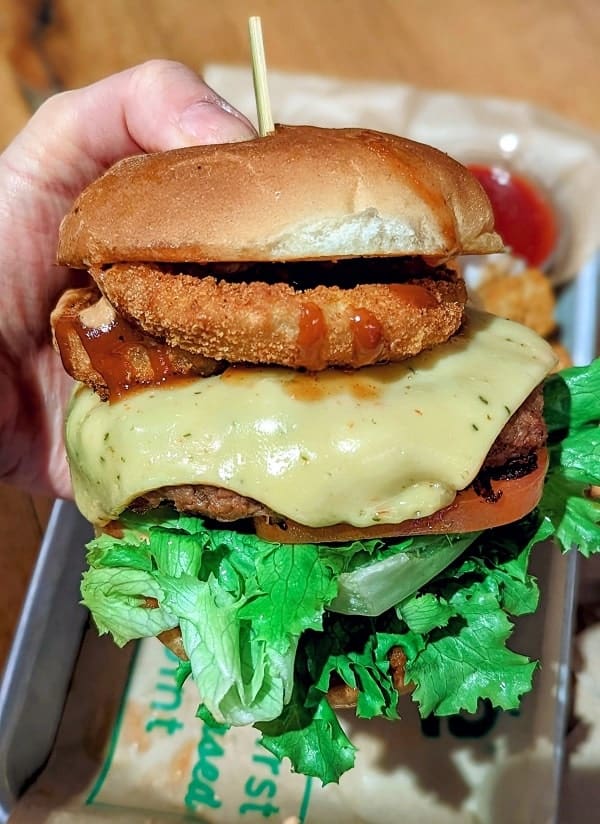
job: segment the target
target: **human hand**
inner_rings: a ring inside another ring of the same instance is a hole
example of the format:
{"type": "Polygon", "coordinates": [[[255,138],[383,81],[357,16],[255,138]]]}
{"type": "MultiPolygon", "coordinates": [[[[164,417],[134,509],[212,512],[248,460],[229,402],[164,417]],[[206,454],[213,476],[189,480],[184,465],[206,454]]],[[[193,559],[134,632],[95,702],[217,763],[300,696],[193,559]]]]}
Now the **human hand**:
{"type": "Polygon", "coordinates": [[[192,144],[227,142],[252,138],[255,133],[250,123],[205,85],[194,72],[178,63],[155,60],[114,75],[85,88],[56,95],[45,102],[0,157],[0,479],[39,493],[70,498],[70,484],[62,437],[64,409],[72,384],[50,342],[49,315],[61,291],[73,281],[73,273],[54,264],[59,223],[81,190],[117,160],[136,153],[166,150],[192,144]]]}

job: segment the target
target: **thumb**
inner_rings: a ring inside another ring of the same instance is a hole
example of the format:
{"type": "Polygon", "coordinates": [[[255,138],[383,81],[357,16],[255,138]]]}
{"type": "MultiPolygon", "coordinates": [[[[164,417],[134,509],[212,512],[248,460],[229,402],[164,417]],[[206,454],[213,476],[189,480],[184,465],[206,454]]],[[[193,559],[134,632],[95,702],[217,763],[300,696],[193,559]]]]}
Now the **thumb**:
{"type": "Polygon", "coordinates": [[[55,189],[72,198],[88,183],[116,161],[130,154],[167,150],[189,145],[240,141],[255,137],[256,133],[250,122],[201,80],[198,75],[183,64],[164,60],[152,60],[104,79],[84,88],[55,95],[41,106],[21,133],[5,151],[4,159],[31,179],[45,180],[55,189]]]}
{"type": "Polygon", "coordinates": [[[255,137],[256,133],[250,122],[200,79],[198,75],[182,64],[166,61],[151,61],[134,69],[129,77],[125,105],[128,132],[145,151],[162,150],[190,145],[241,141],[255,137]]]}

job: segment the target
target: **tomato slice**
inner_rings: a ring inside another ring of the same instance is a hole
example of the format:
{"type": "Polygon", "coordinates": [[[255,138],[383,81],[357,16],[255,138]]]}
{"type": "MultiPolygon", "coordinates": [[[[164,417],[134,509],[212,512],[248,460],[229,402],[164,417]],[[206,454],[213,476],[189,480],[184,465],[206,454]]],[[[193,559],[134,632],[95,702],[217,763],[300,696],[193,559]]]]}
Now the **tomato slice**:
{"type": "Polygon", "coordinates": [[[492,482],[492,491],[501,496],[493,502],[487,501],[476,493],[472,486],[458,492],[453,503],[428,517],[409,520],[395,524],[380,524],[363,528],[343,524],[321,527],[309,527],[290,520],[284,521],[284,526],[274,523],[269,523],[263,518],[255,518],[255,528],[258,536],[268,541],[284,543],[325,543],[384,537],[397,537],[410,535],[458,533],[478,531],[514,522],[525,516],[535,508],[540,500],[548,464],[548,451],[544,449],[537,452],[537,468],[522,478],[492,482]]]}

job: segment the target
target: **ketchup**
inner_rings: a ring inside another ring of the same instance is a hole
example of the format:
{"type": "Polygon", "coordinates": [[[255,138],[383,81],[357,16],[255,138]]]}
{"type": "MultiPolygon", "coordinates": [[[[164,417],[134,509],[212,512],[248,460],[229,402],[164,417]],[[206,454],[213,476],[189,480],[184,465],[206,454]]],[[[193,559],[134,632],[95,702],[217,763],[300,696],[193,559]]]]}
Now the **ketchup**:
{"type": "Polygon", "coordinates": [[[558,226],[555,212],[548,200],[535,184],[526,178],[504,167],[475,164],[469,164],[468,167],[481,183],[491,202],[495,218],[495,228],[513,255],[522,258],[531,266],[540,267],[548,262],[556,246],[558,238],[558,226]]]}

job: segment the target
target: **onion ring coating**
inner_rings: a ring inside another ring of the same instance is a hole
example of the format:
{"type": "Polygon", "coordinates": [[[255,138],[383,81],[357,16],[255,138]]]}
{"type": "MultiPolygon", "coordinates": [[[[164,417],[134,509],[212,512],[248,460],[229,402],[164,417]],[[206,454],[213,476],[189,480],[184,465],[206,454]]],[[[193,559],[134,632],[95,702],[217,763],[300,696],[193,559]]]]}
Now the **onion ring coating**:
{"type": "Polygon", "coordinates": [[[333,366],[355,368],[376,363],[402,360],[447,340],[461,325],[466,297],[465,284],[456,274],[447,270],[431,270],[431,275],[395,284],[361,284],[349,289],[323,285],[300,291],[285,283],[270,284],[260,281],[242,283],[168,272],[153,264],[119,263],[104,269],[93,269],[91,273],[108,300],[118,312],[145,332],[183,350],[232,363],[274,364],[317,371],[333,366]]]}

